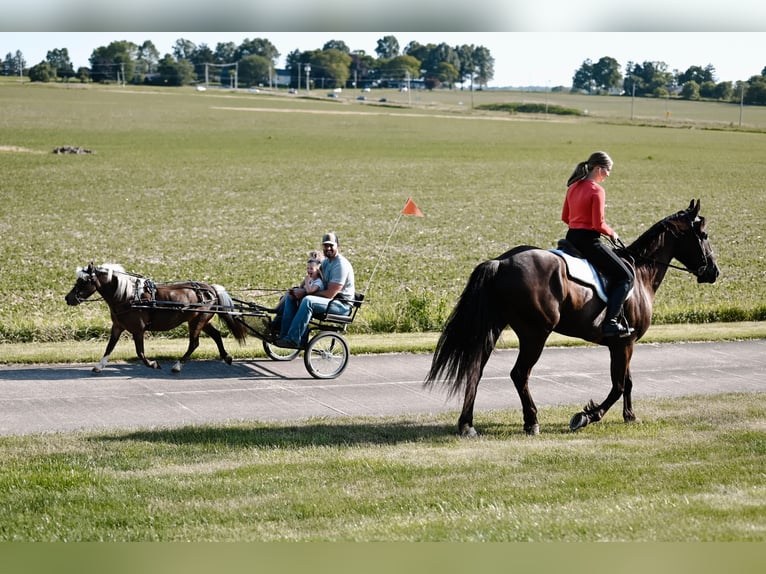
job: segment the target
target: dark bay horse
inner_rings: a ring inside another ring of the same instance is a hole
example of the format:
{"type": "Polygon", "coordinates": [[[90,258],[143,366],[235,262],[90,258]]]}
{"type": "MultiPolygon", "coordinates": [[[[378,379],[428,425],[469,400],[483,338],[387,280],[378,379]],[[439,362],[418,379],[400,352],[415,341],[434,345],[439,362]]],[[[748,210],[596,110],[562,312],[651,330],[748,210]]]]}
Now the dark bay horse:
{"type": "Polygon", "coordinates": [[[688,208],[667,217],[654,225],[629,246],[618,250],[618,254],[636,271],[634,289],[624,308],[628,322],[635,330],[629,338],[603,338],[600,326],[605,314],[605,303],[595,295],[592,288],[569,279],[563,259],[550,251],[528,246],[519,246],[496,258],[479,264],[474,270],[438,341],[431,367],[424,384],[428,387],[440,381],[452,396],[464,391],[463,409],[458,421],[458,430],[462,436],[475,436],[473,413],[477,389],[484,368],[502,331],[509,325],[515,332],[519,341],[518,356],[510,374],[521,401],[525,432],[530,435],[539,433],[537,410],[528,387],[530,373],[542,353],[547,337],[554,332],[607,346],[610,352],[612,389],[600,405],[591,402],[569,422],[574,431],[592,422],[599,421],[619,398],[623,396],[623,417],[626,422],[637,421],[631,403],[632,381],[629,367],[635,343],[650,327],[654,297],[673,259],[680,261],[699,283],[714,283],[719,273],[705,230],[705,219],[699,215],[700,203],[692,201],[688,208]]]}
{"type": "MultiPolygon", "coordinates": [[[[149,280],[133,274],[126,273],[121,265],[107,264],[97,267],[90,263],[87,267],[78,269],[75,285],[65,298],[68,305],[75,306],[84,301],[97,291],[109,306],[112,321],[111,334],[103,357],[93,369],[95,373],[101,372],[123,332],[127,331],[132,334],[137,355],[147,367],[161,369],[157,361],[148,359],[144,352],[144,332],[149,331],[168,331],[186,322],[189,330],[189,344],[186,352],[171,370],[177,374],[199,344],[199,335],[203,330],[216,342],[221,359],[230,365],[233,359],[225,350],[220,332],[210,323],[217,310],[225,310],[232,307],[232,300],[222,286],[193,282],[155,284],[149,280]]],[[[220,316],[239,343],[244,342],[246,334],[245,326],[228,313],[222,312],[220,316]]]]}

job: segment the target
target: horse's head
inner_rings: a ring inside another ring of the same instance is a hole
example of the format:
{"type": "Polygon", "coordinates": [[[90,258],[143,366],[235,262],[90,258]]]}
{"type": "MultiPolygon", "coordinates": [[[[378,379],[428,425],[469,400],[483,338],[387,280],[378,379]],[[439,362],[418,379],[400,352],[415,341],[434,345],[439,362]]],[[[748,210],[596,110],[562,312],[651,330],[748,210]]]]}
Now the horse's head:
{"type": "Polygon", "coordinates": [[[76,269],[76,281],[73,287],[65,297],[66,303],[71,306],[75,306],[86,300],[101,287],[101,285],[111,283],[114,271],[118,270],[122,270],[121,266],[115,265],[105,265],[97,268],[92,262],[86,267],[76,269]]]}
{"type": "Polygon", "coordinates": [[[692,200],[688,208],[669,218],[668,225],[671,231],[677,240],[674,257],[696,276],[698,283],[714,283],[720,274],[706,230],[706,223],[705,218],[699,215],[700,202],[692,200]]]}

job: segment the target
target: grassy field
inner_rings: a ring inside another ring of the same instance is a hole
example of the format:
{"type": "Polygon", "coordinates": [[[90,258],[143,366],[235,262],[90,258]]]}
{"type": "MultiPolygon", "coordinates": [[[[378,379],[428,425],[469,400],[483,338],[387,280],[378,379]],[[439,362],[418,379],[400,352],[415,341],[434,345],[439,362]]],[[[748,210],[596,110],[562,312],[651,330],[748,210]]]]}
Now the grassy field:
{"type": "Polygon", "coordinates": [[[342,249],[355,265],[358,287],[368,292],[368,303],[352,328],[356,333],[438,331],[474,266],[522,242],[551,248],[566,231],[559,219],[565,181],[575,164],[595,149],[607,149],[617,163],[607,186],[607,217],[625,240],[633,239],[655,222],[700,198],[723,277],[713,286],[699,286],[687,274],[670,273],[657,296],[655,323],[761,320],[766,316],[762,223],[766,205],[762,191],[766,112],[756,108],[745,108],[746,129],[737,129],[738,107],[721,104],[637,100],[632,123],[630,99],[498,92],[417,94],[387,93],[389,103],[358,102],[350,94],[333,101],[314,91],[315,98],[217,91],[36,85],[0,82],[0,192],[1,274],[0,343],[66,341],[103,337],[110,321],[103,303],[68,309],[62,298],[74,282],[74,269],[89,262],[117,262],[156,281],[193,280],[219,282],[241,297],[259,300],[264,294],[251,288],[283,289],[302,277],[304,255],[327,229],[339,232],[342,249]],[[559,105],[588,109],[588,115],[577,119],[478,112],[471,108],[487,101],[549,99],[559,105]],[[386,252],[383,248],[406,198],[412,196],[426,217],[403,217],[386,252]],[[51,150],[65,144],[94,150],[90,155],[55,155],[51,150]],[[666,121],[663,105],[673,110],[666,121]]]}
{"type": "Polygon", "coordinates": [[[533,440],[523,435],[518,411],[483,412],[482,439],[467,441],[454,436],[454,413],[426,417],[315,420],[293,425],[246,424],[137,431],[0,438],[0,541],[560,541],[593,542],[616,541],[766,541],[765,442],[766,393],[642,401],[642,424],[628,425],[613,416],[581,433],[570,433],[566,423],[570,409],[562,407],[540,409],[548,431],[533,440]]]}

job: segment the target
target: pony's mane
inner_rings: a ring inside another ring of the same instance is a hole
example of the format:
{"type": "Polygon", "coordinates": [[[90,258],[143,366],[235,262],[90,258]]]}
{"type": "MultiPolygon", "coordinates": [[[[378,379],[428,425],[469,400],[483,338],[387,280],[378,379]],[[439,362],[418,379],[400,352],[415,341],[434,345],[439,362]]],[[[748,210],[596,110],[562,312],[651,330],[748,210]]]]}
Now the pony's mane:
{"type": "MultiPolygon", "coordinates": [[[[106,283],[110,283],[114,278],[117,283],[114,296],[116,300],[126,300],[134,296],[135,290],[135,286],[134,281],[131,281],[127,273],[122,265],[114,263],[105,263],[96,268],[97,272],[106,273],[106,283]]],[[[89,276],[86,268],[77,268],[77,275],[78,279],[87,280],[89,276]]]]}

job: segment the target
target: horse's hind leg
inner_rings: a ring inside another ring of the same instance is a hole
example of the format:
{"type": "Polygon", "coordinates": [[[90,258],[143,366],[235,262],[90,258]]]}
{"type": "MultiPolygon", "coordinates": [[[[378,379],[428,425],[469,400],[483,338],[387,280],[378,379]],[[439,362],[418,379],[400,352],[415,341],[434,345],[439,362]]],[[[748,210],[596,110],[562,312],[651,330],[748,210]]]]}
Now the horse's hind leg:
{"type": "Polygon", "coordinates": [[[135,346],[136,353],[137,355],[147,367],[154,369],[161,369],[161,365],[155,360],[150,360],[146,357],[145,352],[144,346],[143,331],[139,332],[133,333],[133,337],[135,346]]]}
{"type": "Polygon", "coordinates": [[[516,362],[511,371],[511,377],[521,401],[525,433],[529,435],[539,435],[539,425],[537,417],[537,409],[528,387],[529,379],[532,369],[539,359],[549,333],[523,334],[517,332],[519,339],[519,351],[516,362]]]}
{"type": "Polygon", "coordinates": [[[210,323],[207,323],[203,329],[205,333],[213,339],[217,346],[220,359],[230,365],[232,364],[233,359],[225,349],[221,332],[214,326],[210,323]]]}

